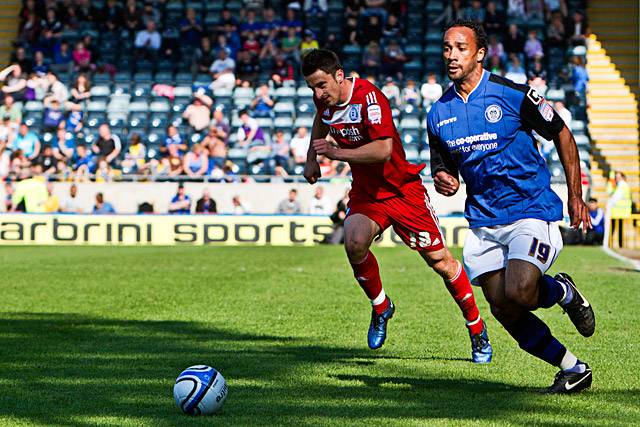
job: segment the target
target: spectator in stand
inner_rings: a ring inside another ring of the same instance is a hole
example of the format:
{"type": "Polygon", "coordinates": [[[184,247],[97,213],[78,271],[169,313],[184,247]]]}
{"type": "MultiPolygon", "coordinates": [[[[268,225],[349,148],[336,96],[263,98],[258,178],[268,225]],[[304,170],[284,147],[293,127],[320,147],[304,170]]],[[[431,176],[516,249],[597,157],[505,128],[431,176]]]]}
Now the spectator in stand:
{"type": "Polygon", "coordinates": [[[72,159],[73,164],[72,167],[75,173],[76,179],[81,180],[88,180],[89,176],[94,173],[97,168],[96,156],[84,145],[78,145],[75,150],[72,159]]]}
{"type": "Polygon", "coordinates": [[[191,7],[186,8],[186,15],[180,22],[180,42],[193,47],[199,46],[201,38],[204,32],[201,21],[196,15],[195,10],[191,7]]]}
{"type": "Polygon", "coordinates": [[[141,27],[141,20],[142,10],[139,8],[136,0],[127,0],[125,9],[123,14],[124,18],[124,28],[128,33],[131,39],[134,35],[141,27]]]}
{"type": "Polygon", "coordinates": [[[18,149],[12,151],[10,158],[10,173],[14,178],[22,176],[30,176],[30,168],[32,164],[32,161],[26,157],[22,149],[18,149]]]}
{"type": "Polygon", "coordinates": [[[92,147],[92,152],[96,155],[105,159],[107,163],[111,166],[115,165],[122,148],[120,138],[116,135],[112,134],[109,125],[105,123],[98,128],[99,137],[92,147]]]}
{"type": "Polygon", "coordinates": [[[176,126],[171,123],[167,128],[164,143],[159,149],[161,154],[165,156],[172,154],[181,158],[187,150],[188,148],[187,142],[180,135],[176,126]]]}
{"type": "Polygon", "coordinates": [[[124,14],[122,9],[117,0],[107,0],[106,4],[102,9],[100,16],[101,20],[102,30],[106,32],[114,32],[118,30],[123,26],[124,22],[124,14]]]}
{"type": "Polygon", "coordinates": [[[21,66],[17,64],[13,64],[6,68],[0,72],[0,81],[4,82],[4,86],[2,86],[2,93],[4,96],[11,95],[15,101],[19,102],[23,100],[25,91],[27,85],[27,81],[23,75],[21,66]]]}
{"type": "Polygon", "coordinates": [[[34,53],[34,64],[32,69],[33,73],[35,73],[39,76],[44,76],[49,70],[49,65],[45,61],[43,51],[39,50],[34,53]]]}
{"type": "Polygon", "coordinates": [[[200,46],[195,50],[193,58],[192,72],[193,74],[202,73],[208,73],[211,66],[215,58],[211,45],[209,37],[205,36],[200,39],[200,46]]]}
{"type": "Polygon", "coordinates": [[[83,213],[82,206],[78,194],[78,188],[76,184],[71,184],[69,191],[69,196],[63,200],[61,205],[62,209],[62,212],[68,213],[79,214],[83,213]]]}
{"type": "Polygon", "coordinates": [[[299,56],[301,40],[294,28],[290,27],[287,31],[287,35],[280,40],[280,48],[281,52],[285,55],[286,59],[295,61],[299,63],[299,56]]]}
{"type": "Polygon", "coordinates": [[[250,86],[254,85],[260,71],[259,59],[257,57],[250,55],[250,53],[246,51],[239,51],[238,54],[238,61],[236,66],[237,77],[244,85],[246,81],[250,86]]]}
{"type": "Polygon", "coordinates": [[[42,152],[39,157],[35,160],[34,165],[39,165],[39,174],[50,175],[56,173],[57,162],[55,156],[54,156],[52,147],[49,145],[44,145],[42,152]]]}
{"type": "Polygon", "coordinates": [[[25,21],[22,25],[19,31],[18,40],[19,43],[31,46],[36,44],[41,33],[40,22],[37,15],[34,13],[29,13],[29,14],[25,21]]]}
{"type": "Polygon", "coordinates": [[[314,195],[310,201],[308,210],[309,214],[316,215],[322,215],[327,216],[331,215],[333,210],[331,202],[324,192],[324,187],[317,185],[315,189],[314,195]]]}
{"type": "Polygon", "coordinates": [[[211,122],[211,126],[215,127],[216,131],[216,136],[221,139],[224,144],[226,145],[228,141],[230,131],[230,127],[228,121],[224,117],[224,112],[222,108],[216,107],[213,112],[213,118],[211,122]]]}
{"type": "Polygon", "coordinates": [[[266,160],[270,155],[271,150],[265,138],[263,131],[259,126],[256,120],[250,116],[248,110],[244,109],[239,112],[239,117],[242,122],[241,126],[238,130],[238,145],[248,149],[247,160],[247,164],[255,164],[266,160]]]}
{"type": "Polygon", "coordinates": [[[93,214],[105,215],[110,214],[116,214],[114,207],[108,202],[104,200],[104,196],[102,192],[98,192],[95,197],[95,204],[93,208],[93,214]]]}
{"type": "Polygon", "coordinates": [[[91,95],[91,85],[89,80],[86,74],[82,73],[77,76],[73,86],[70,92],[70,96],[69,100],[66,104],[66,108],[71,110],[75,107],[79,108],[83,108],[90,99],[91,95]]]}
{"type": "Polygon", "coordinates": [[[82,41],[76,43],[72,56],[75,66],[75,70],[81,72],[91,72],[95,70],[95,66],[92,62],[92,54],[82,41]]]}
{"type": "Polygon", "coordinates": [[[508,0],[507,14],[509,19],[515,20],[519,20],[523,21],[526,20],[525,0],[508,0]]]}
{"type": "Polygon", "coordinates": [[[374,42],[378,43],[382,37],[382,31],[383,27],[379,15],[373,14],[366,17],[364,17],[364,23],[363,23],[360,35],[363,44],[369,44],[370,42],[374,42]]]}
{"type": "Polygon", "coordinates": [[[384,26],[382,36],[383,36],[382,41],[386,44],[393,40],[397,42],[398,41],[403,39],[404,35],[404,27],[395,14],[390,14],[385,25],[384,26]]]}
{"type": "Polygon", "coordinates": [[[2,117],[2,121],[0,124],[0,142],[6,145],[10,145],[15,137],[17,132],[16,131],[19,124],[13,123],[10,115],[5,113],[6,114],[0,114],[0,117],[2,117]]]}
{"type": "Polygon", "coordinates": [[[525,42],[524,51],[527,58],[531,61],[537,57],[544,57],[544,52],[541,41],[537,38],[537,30],[533,29],[529,31],[527,41],[525,42]]]}
{"type": "Polygon", "coordinates": [[[291,151],[290,144],[282,129],[278,129],[272,144],[272,159],[274,168],[273,172],[278,176],[288,176],[288,171],[291,166],[291,159],[290,155],[291,151]]]}
{"type": "Polygon", "coordinates": [[[540,21],[544,20],[544,5],[543,0],[526,0],[526,17],[527,21],[540,21]]]}
{"type": "Polygon", "coordinates": [[[418,89],[414,80],[412,79],[408,79],[405,86],[402,90],[402,100],[403,104],[410,105],[415,106],[413,107],[418,107],[420,103],[420,93],[418,89]]]}
{"type": "Polygon", "coordinates": [[[66,129],[68,132],[72,132],[74,135],[79,133],[83,128],[84,124],[83,123],[84,114],[82,106],[71,104],[68,107],[68,112],[65,123],[66,129]]]}
{"type": "Polygon", "coordinates": [[[147,23],[152,22],[156,23],[161,22],[161,14],[159,10],[155,8],[152,1],[147,0],[144,4],[142,12],[142,23],[145,28],[149,24],[147,23]]]}
{"type": "Polygon", "coordinates": [[[26,158],[31,161],[37,158],[40,153],[41,148],[41,144],[37,134],[29,129],[26,123],[20,123],[18,134],[14,140],[11,148],[14,150],[21,150],[26,158]]]}
{"type": "Polygon", "coordinates": [[[541,95],[544,96],[547,90],[547,74],[543,67],[542,60],[539,56],[534,59],[533,65],[531,69],[528,73],[528,84],[534,89],[541,95]]]}
{"type": "Polygon", "coordinates": [[[53,59],[51,69],[55,72],[65,73],[70,71],[72,67],[73,62],[73,58],[72,53],[69,47],[69,43],[65,40],[61,40],[54,48],[53,59]]]}
{"type": "Polygon", "coordinates": [[[277,208],[277,214],[284,214],[289,215],[302,213],[302,211],[300,203],[297,199],[297,190],[292,188],[289,192],[288,197],[280,202],[277,208]]]}
{"type": "Polygon", "coordinates": [[[0,117],[4,118],[8,116],[11,123],[15,126],[22,122],[22,110],[19,105],[14,102],[13,96],[9,94],[5,94],[3,102],[0,108],[0,117]]]}
{"type": "Polygon", "coordinates": [[[274,109],[275,102],[269,93],[269,87],[267,84],[263,84],[258,87],[256,92],[256,96],[251,103],[250,106],[255,117],[268,117],[273,118],[274,116],[273,107],[274,109]]]}
{"type": "Polygon", "coordinates": [[[238,20],[234,17],[230,9],[224,8],[221,12],[221,16],[219,20],[214,27],[214,32],[218,34],[225,33],[230,30],[234,32],[238,30],[239,26],[238,20]]]}
{"type": "Polygon", "coordinates": [[[267,60],[272,61],[279,53],[279,32],[280,32],[278,28],[274,28],[270,30],[268,35],[262,42],[262,47],[258,58],[260,61],[267,60]]]}
{"type": "Polygon", "coordinates": [[[504,50],[509,58],[513,55],[517,55],[521,63],[523,62],[524,58],[524,53],[523,55],[525,41],[523,36],[520,33],[517,25],[513,23],[509,25],[508,32],[503,41],[504,50]]]}
{"type": "Polygon", "coordinates": [[[385,75],[395,76],[398,80],[402,80],[404,65],[408,60],[408,59],[401,47],[394,39],[389,42],[384,50],[384,54],[382,57],[382,68],[385,75]]]}
{"type": "Polygon", "coordinates": [[[486,6],[486,11],[484,21],[484,27],[486,32],[489,36],[493,35],[502,36],[504,29],[504,24],[506,19],[503,13],[497,10],[495,1],[489,1],[486,6]]]}
{"type": "Polygon", "coordinates": [[[275,63],[273,67],[272,74],[272,80],[279,80],[282,82],[286,81],[290,81],[294,79],[294,72],[293,67],[289,61],[282,55],[278,55],[275,59],[275,63]],[[277,75],[277,78],[274,78],[274,75],[277,75]]]}
{"type": "Polygon", "coordinates": [[[60,125],[64,120],[64,112],[59,102],[56,98],[45,98],[44,107],[42,129],[45,132],[51,133],[56,131],[60,125]]]}
{"type": "Polygon", "coordinates": [[[525,84],[527,81],[527,76],[524,69],[521,65],[518,55],[512,55],[509,64],[507,65],[505,77],[506,78],[516,83],[521,84],[525,84]]]}
{"type": "Polygon", "coordinates": [[[347,41],[351,45],[359,45],[360,43],[359,37],[358,18],[356,17],[347,17],[344,29],[343,39],[347,41]]]}
{"type": "MultiPolygon", "coordinates": [[[[562,16],[558,11],[551,16],[550,24],[547,27],[547,36],[545,42],[546,46],[550,49],[555,49],[558,51],[557,55],[562,54],[567,45],[567,40],[565,26],[562,20],[562,16]]],[[[556,56],[550,52],[550,56],[556,56]]]]}
{"type": "Polygon", "coordinates": [[[235,86],[235,62],[232,58],[228,57],[228,52],[224,49],[218,50],[218,58],[214,61],[209,70],[212,75],[213,80],[210,86],[214,93],[219,90],[227,90],[231,91],[235,86]]]}
{"type": "Polygon", "coordinates": [[[506,54],[502,43],[498,39],[497,35],[493,34],[488,37],[489,41],[487,52],[487,56],[490,63],[493,57],[497,57],[501,63],[506,63],[507,59],[507,55],[506,54]]]}
{"type": "Polygon", "coordinates": [[[197,143],[192,146],[190,151],[185,154],[183,161],[183,171],[190,177],[194,178],[204,176],[208,170],[208,158],[209,154],[207,150],[202,148],[201,144],[197,143]]]}
{"type": "Polygon", "coordinates": [[[382,64],[382,55],[379,44],[375,41],[371,41],[363,51],[362,64],[363,69],[369,73],[377,76],[380,72],[382,64]]]}
{"type": "Polygon", "coordinates": [[[591,217],[591,222],[592,228],[587,230],[585,238],[585,243],[591,245],[602,245],[605,231],[605,217],[603,209],[599,208],[597,199],[593,198],[590,198],[588,203],[589,213],[591,217]]]}
{"type": "Polygon", "coordinates": [[[136,58],[138,59],[145,58],[152,62],[152,66],[155,70],[159,56],[159,52],[162,45],[162,37],[156,29],[156,23],[152,20],[148,20],[145,25],[145,29],[138,32],[135,39],[134,46],[136,49],[136,58]]]}
{"type": "Polygon", "coordinates": [[[247,37],[242,46],[242,50],[247,51],[253,58],[257,58],[260,54],[261,48],[260,42],[256,38],[256,32],[252,31],[247,32],[247,37]]]}
{"type": "Polygon", "coordinates": [[[217,213],[217,205],[214,199],[211,198],[209,190],[205,189],[201,198],[197,201],[195,211],[196,213],[213,214],[217,213]]]}
{"type": "Polygon", "coordinates": [[[171,214],[191,214],[191,198],[186,194],[185,189],[183,183],[179,184],[177,194],[173,197],[169,206],[168,211],[171,214]]]}
{"type": "Polygon", "coordinates": [[[452,2],[446,6],[441,14],[434,20],[433,24],[444,26],[453,21],[459,19],[464,19],[465,9],[462,4],[462,0],[452,0],[452,2]]]}
{"type": "Polygon", "coordinates": [[[0,181],[6,180],[6,179],[9,174],[11,166],[11,159],[9,151],[7,150],[8,142],[0,140],[0,181]]]}
{"type": "Polygon", "coordinates": [[[244,21],[240,25],[239,29],[240,35],[243,39],[247,38],[249,32],[256,31],[260,31],[260,24],[257,19],[256,15],[256,11],[252,9],[248,9],[246,12],[244,21]]]}
{"type": "Polygon", "coordinates": [[[15,53],[11,55],[10,63],[19,65],[21,70],[17,75],[18,76],[22,75],[22,73],[29,74],[32,72],[33,61],[26,54],[26,49],[22,46],[18,46],[15,51],[15,53]]]}
{"type": "Polygon", "coordinates": [[[132,173],[140,173],[146,169],[146,148],[141,139],[140,135],[137,133],[132,133],[125,158],[122,162],[121,166],[122,166],[123,173],[127,174],[132,173]]]}
{"type": "Polygon", "coordinates": [[[210,175],[214,173],[214,169],[217,169],[216,174],[223,169],[227,154],[227,149],[226,140],[228,133],[228,126],[226,131],[214,124],[209,127],[209,131],[202,141],[202,145],[209,154],[207,175],[210,175]]]}
{"type": "Polygon", "coordinates": [[[246,203],[241,201],[240,196],[237,195],[232,197],[232,213],[236,215],[241,215],[248,214],[250,211],[250,207],[246,203]]]}
{"type": "Polygon", "coordinates": [[[48,198],[46,199],[45,206],[45,211],[48,213],[56,213],[60,212],[60,202],[58,196],[54,194],[54,187],[52,182],[47,182],[47,188],[48,198]]]}
{"type": "Polygon", "coordinates": [[[314,49],[319,49],[319,44],[312,30],[308,29],[304,31],[304,37],[300,44],[300,51],[302,54],[305,50],[314,49]]]}
{"type": "Polygon", "coordinates": [[[286,33],[289,28],[294,28],[299,35],[302,31],[303,25],[302,21],[298,17],[298,12],[300,9],[300,5],[296,3],[289,3],[285,14],[285,18],[280,24],[281,30],[286,33]]]}
{"type": "Polygon", "coordinates": [[[392,108],[399,108],[402,104],[402,100],[400,88],[397,85],[392,77],[386,77],[385,84],[381,89],[383,93],[388,99],[392,108]]]}
{"type": "Polygon", "coordinates": [[[486,13],[485,9],[483,7],[481,0],[472,0],[470,6],[467,7],[464,12],[464,18],[468,20],[474,21],[481,24],[485,21],[486,13]]]}
{"type": "Polygon", "coordinates": [[[572,16],[565,26],[567,30],[566,34],[570,37],[571,44],[575,46],[576,45],[584,45],[588,31],[588,26],[585,20],[584,14],[580,11],[575,11],[572,16]]]}
{"type": "Polygon", "coordinates": [[[308,19],[311,17],[323,18],[327,14],[328,10],[328,4],[327,0],[304,0],[304,4],[303,8],[306,15],[308,19]]]}
{"type": "Polygon", "coordinates": [[[303,166],[306,161],[307,153],[310,143],[310,138],[306,127],[300,127],[290,142],[291,153],[293,157],[294,164],[303,166]]]}
{"type": "Polygon", "coordinates": [[[59,80],[56,74],[51,71],[49,71],[44,79],[44,83],[48,89],[43,101],[56,99],[62,107],[66,103],[69,98],[69,92],[67,89],[66,85],[59,80]]]}
{"type": "Polygon", "coordinates": [[[99,11],[91,4],[90,0],[76,0],[76,13],[79,21],[86,24],[99,23],[99,11]]]}
{"type": "Polygon", "coordinates": [[[211,107],[213,104],[213,100],[203,92],[205,91],[200,89],[193,94],[194,98],[192,102],[185,110],[182,115],[183,118],[187,120],[190,126],[198,133],[208,128],[211,118],[211,107]]]}
{"type": "Polygon", "coordinates": [[[573,84],[576,95],[581,98],[585,99],[586,86],[588,81],[589,81],[589,77],[585,67],[583,64],[583,59],[579,56],[572,57],[571,78],[573,84]]]}

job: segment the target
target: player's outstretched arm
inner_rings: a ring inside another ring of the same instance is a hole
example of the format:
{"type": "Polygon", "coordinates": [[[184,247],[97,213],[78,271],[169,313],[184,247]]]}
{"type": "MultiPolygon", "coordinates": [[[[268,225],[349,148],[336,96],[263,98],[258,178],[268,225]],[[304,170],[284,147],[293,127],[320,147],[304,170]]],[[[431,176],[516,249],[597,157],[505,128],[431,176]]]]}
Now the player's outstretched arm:
{"type": "Polygon", "coordinates": [[[326,156],[333,160],[338,160],[348,162],[354,164],[364,164],[383,163],[389,160],[391,157],[393,145],[393,138],[387,138],[375,140],[370,143],[351,149],[341,148],[325,138],[321,139],[313,139],[312,145],[317,154],[326,156]]]}
{"type": "MultiPolygon", "coordinates": [[[[315,184],[321,176],[320,166],[317,160],[317,154],[312,143],[310,142],[307,154],[307,158],[304,169],[303,174],[306,180],[311,184],[315,184]]],[[[311,141],[321,138],[325,138],[329,133],[329,127],[323,123],[318,114],[315,115],[311,133],[311,141]]]]}
{"type": "Polygon", "coordinates": [[[564,169],[568,188],[568,210],[572,227],[577,229],[581,224],[584,231],[588,228],[591,228],[591,218],[587,207],[582,197],[580,165],[578,150],[574,137],[566,125],[553,140],[559,155],[559,157],[564,169]]]}

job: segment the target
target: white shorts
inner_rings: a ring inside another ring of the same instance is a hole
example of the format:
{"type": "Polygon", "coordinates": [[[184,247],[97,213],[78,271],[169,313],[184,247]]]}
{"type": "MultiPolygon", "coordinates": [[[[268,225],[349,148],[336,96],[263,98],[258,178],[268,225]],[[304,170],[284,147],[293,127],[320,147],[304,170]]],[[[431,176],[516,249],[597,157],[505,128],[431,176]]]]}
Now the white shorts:
{"type": "Polygon", "coordinates": [[[463,252],[463,259],[466,271],[471,281],[475,284],[477,278],[485,273],[506,268],[508,260],[513,259],[525,260],[537,266],[543,274],[549,269],[562,249],[563,245],[561,234],[557,224],[535,219],[523,219],[510,224],[470,229],[466,237],[463,252]]]}

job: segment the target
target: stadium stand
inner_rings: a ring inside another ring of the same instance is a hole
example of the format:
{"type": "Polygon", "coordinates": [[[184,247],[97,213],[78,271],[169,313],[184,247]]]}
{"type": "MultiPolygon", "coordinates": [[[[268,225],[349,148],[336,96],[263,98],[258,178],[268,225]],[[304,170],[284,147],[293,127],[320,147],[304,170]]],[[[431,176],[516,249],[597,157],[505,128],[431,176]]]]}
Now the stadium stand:
{"type": "MultiPolygon", "coordinates": [[[[383,85],[391,78],[404,95],[411,79],[415,83],[418,104],[399,97],[394,114],[409,160],[429,162],[425,126],[426,113],[418,92],[430,73],[435,73],[438,84],[448,86],[440,58],[442,28],[451,18],[462,17],[483,21],[492,39],[486,67],[494,72],[530,83],[550,100],[563,102],[580,148],[585,174],[589,175],[591,147],[586,110],[586,93],[579,81],[585,74],[587,31],[584,0],[463,2],[451,4],[441,0],[408,1],[331,0],[327,2],[253,1],[126,1],[107,0],[47,1],[25,0],[20,11],[20,23],[10,67],[1,72],[4,93],[14,92],[11,109],[9,122],[0,130],[0,138],[11,139],[2,152],[1,178],[42,172],[44,145],[52,146],[57,162],[48,172],[54,179],[67,180],[77,178],[76,170],[84,164],[91,172],[82,179],[96,179],[100,153],[95,143],[121,145],[117,158],[110,162],[114,171],[99,179],[128,180],[175,180],[236,181],[301,180],[301,168],[292,162],[277,169],[272,156],[252,156],[249,148],[238,143],[239,111],[252,105],[259,84],[267,84],[275,105],[266,115],[251,111],[268,147],[279,129],[288,141],[300,126],[311,127],[314,110],[311,92],[305,85],[298,66],[302,48],[317,46],[337,50],[346,70],[383,85]],[[203,142],[204,153],[213,152],[213,141],[227,144],[226,158],[208,162],[212,165],[203,177],[188,177],[179,172],[182,158],[193,144],[203,142]],[[19,122],[23,120],[42,145],[31,162],[18,159],[15,133],[19,122]],[[228,134],[204,139],[209,129],[206,115],[219,110],[230,127],[228,134]],[[64,135],[45,123],[54,114],[44,101],[57,96],[66,113],[59,125],[67,130],[64,135]],[[137,168],[121,166],[134,155],[128,143],[138,134],[145,159],[136,157],[137,168]],[[213,102],[195,101],[206,112],[203,121],[195,123],[191,114],[183,114],[199,95],[213,102]],[[80,73],[88,75],[87,95],[80,100],[72,90],[80,73]],[[173,144],[166,132],[171,124],[188,149],[165,149],[173,144]],[[114,138],[102,142],[98,129],[106,123],[114,138]],[[77,154],[79,145],[86,145],[90,154],[84,159],[77,154]]],[[[556,183],[565,181],[555,148],[546,141],[539,141],[556,183]]],[[[325,168],[337,174],[345,168],[335,162],[325,168]]]]}

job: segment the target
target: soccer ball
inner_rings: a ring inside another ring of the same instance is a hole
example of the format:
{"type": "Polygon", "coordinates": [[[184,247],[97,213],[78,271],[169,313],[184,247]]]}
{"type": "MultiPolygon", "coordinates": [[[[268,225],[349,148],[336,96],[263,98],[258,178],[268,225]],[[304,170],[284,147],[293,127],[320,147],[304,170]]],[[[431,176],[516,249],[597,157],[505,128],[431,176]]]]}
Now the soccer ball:
{"type": "Polygon", "coordinates": [[[188,368],[181,373],[176,380],[173,391],[175,401],[178,407],[185,413],[191,415],[210,415],[218,411],[222,406],[226,399],[228,391],[228,386],[223,376],[213,368],[205,365],[196,365],[188,368]]]}

